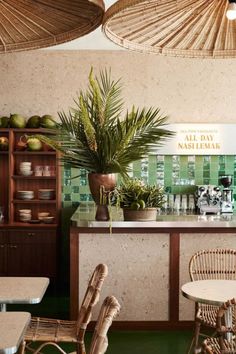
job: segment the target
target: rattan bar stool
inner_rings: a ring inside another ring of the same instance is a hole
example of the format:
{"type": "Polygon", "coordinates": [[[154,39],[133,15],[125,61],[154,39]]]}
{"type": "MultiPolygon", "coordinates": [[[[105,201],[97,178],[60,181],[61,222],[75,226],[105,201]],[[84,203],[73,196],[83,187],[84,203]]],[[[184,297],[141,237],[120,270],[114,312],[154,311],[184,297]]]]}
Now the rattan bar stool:
{"type": "MultiPolygon", "coordinates": [[[[225,279],[232,280],[236,279],[236,250],[232,249],[225,249],[218,248],[214,249],[203,250],[199,251],[191,257],[189,264],[189,269],[190,277],[192,281],[211,279],[225,279]]],[[[196,307],[195,322],[195,326],[194,335],[187,353],[191,353],[194,349],[197,353],[197,349],[199,340],[199,336],[208,337],[209,333],[208,334],[201,330],[201,326],[205,326],[209,328],[216,329],[216,318],[218,310],[218,306],[197,303],[196,307]]],[[[214,330],[213,336],[216,332],[214,330]]]]}
{"type": "Polygon", "coordinates": [[[99,264],[95,269],[88,284],[88,286],[82,303],[78,314],[77,321],[72,321],[53,319],[37,317],[32,319],[24,337],[24,342],[21,350],[22,354],[26,349],[34,353],[39,351],[30,345],[34,342],[45,342],[41,347],[49,343],[57,348],[62,353],[66,354],[66,352],[61,348],[59,344],[64,342],[76,344],[76,350],[77,354],[85,354],[86,352],[84,342],[84,337],[87,326],[90,321],[92,312],[92,308],[96,305],[99,300],[100,292],[104,281],[108,273],[108,267],[104,264],[99,264]]]}
{"type": "Polygon", "coordinates": [[[229,300],[220,307],[218,311],[216,320],[217,324],[217,337],[209,337],[204,340],[202,347],[202,353],[213,354],[236,354],[236,341],[235,343],[236,326],[235,317],[236,303],[235,299],[231,299],[233,300],[229,300]],[[225,321],[225,316],[227,311],[230,310],[231,322],[230,326],[226,326],[225,321]],[[227,339],[227,335],[230,335],[230,338],[227,339]]]}

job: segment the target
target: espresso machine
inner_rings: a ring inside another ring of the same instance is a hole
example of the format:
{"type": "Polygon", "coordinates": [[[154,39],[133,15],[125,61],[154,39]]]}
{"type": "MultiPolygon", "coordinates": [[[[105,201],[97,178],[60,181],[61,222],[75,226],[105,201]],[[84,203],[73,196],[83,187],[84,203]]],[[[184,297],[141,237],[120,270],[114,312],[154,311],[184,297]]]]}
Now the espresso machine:
{"type": "Polygon", "coordinates": [[[215,214],[219,215],[221,211],[221,192],[219,187],[214,185],[199,185],[201,186],[197,186],[196,195],[195,193],[196,199],[196,205],[200,213],[204,215],[209,214],[215,214]]]}
{"type": "Polygon", "coordinates": [[[231,175],[221,175],[219,179],[220,184],[223,185],[222,193],[221,210],[222,213],[233,213],[234,206],[233,193],[232,189],[230,188],[233,179],[231,175]]]}

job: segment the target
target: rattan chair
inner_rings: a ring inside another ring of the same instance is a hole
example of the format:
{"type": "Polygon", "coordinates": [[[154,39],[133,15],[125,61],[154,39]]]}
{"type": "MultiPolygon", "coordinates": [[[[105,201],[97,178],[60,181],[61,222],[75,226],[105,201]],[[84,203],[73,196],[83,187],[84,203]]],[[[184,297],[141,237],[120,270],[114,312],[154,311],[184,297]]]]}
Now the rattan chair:
{"type": "Polygon", "coordinates": [[[202,353],[213,354],[236,354],[236,344],[235,340],[236,330],[235,314],[236,308],[236,303],[235,299],[232,299],[223,304],[219,309],[217,315],[216,325],[217,329],[217,337],[209,337],[204,340],[202,347],[202,353]],[[225,323],[225,313],[230,310],[230,314],[232,323],[227,327],[225,323]]]}
{"type": "Polygon", "coordinates": [[[30,324],[27,329],[21,350],[22,354],[26,349],[32,352],[37,353],[39,349],[35,349],[35,344],[31,347],[32,342],[45,342],[39,347],[42,347],[49,343],[57,348],[62,353],[67,354],[58,344],[67,342],[76,344],[76,354],[85,354],[86,352],[84,342],[84,337],[87,326],[91,318],[92,309],[98,302],[102,285],[108,273],[108,267],[104,264],[99,264],[95,269],[88,284],[87,290],[82,303],[78,314],[77,321],[70,321],[36,317],[38,318],[32,318],[30,324]]]}
{"type": "Polygon", "coordinates": [[[104,301],[99,314],[97,322],[92,339],[90,347],[89,354],[102,354],[106,352],[108,345],[107,332],[111,325],[113,320],[118,314],[120,310],[120,305],[116,298],[113,296],[108,296],[104,301]]]}
{"type": "MultiPolygon", "coordinates": [[[[107,296],[104,301],[101,308],[93,335],[91,342],[90,348],[87,354],[103,354],[107,351],[108,343],[107,333],[111,325],[113,320],[118,314],[120,310],[120,304],[114,296],[107,296]]],[[[42,350],[47,346],[55,346],[55,343],[51,342],[48,342],[41,345],[33,354],[38,354],[42,353],[42,350]]],[[[57,347],[61,353],[65,353],[61,347],[57,347]]],[[[74,351],[69,354],[76,354],[74,351]]]]}
{"type": "MultiPolygon", "coordinates": [[[[236,250],[230,249],[224,249],[218,248],[216,249],[202,250],[193,255],[190,260],[189,267],[189,271],[191,280],[193,281],[209,279],[227,279],[232,280],[236,279],[236,250]]],[[[188,350],[188,353],[191,353],[193,348],[195,348],[195,352],[198,346],[199,336],[208,337],[209,333],[207,334],[201,331],[201,326],[205,326],[216,330],[216,319],[218,307],[211,305],[197,303],[196,307],[195,322],[195,326],[194,335],[192,341],[188,350]]]]}

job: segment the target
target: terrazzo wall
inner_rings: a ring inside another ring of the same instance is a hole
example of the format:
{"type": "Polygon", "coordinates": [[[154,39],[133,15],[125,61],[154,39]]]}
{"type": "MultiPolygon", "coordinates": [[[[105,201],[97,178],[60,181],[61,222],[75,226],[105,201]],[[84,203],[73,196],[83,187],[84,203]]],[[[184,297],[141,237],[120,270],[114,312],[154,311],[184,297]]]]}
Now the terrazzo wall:
{"type": "Polygon", "coordinates": [[[149,105],[160,107],[163,113],[168,114],[172,123],[188,122],[217,123],[235,123],[235,98],[234,89],[236,81],[236,68],[234,60],[205,60],[164,57],[124,51],[51,51],[44,50],[0,55],[0,75],[1,79],[0,92],[0,114],[7,114],[15,112],[27,115],[50,113],[56,115],[59,110],[66,110],[73,105],[73,98],[79,90],[87,85],[87,78],[92,65],[96,73],[101,68],[111,68],[114,79],[121,77],[124,86],[123,93],[127,108],[133,104],[139,106],[149,105]]]}
{"type": "MultiPolygon", "coordinates": [[[[169,123],[236,123],[235,108],[236,65],[234,60],[205,60],[173,58],[142,54],[125,51],[49,51],[45,50],[12,54],[5,54],[0,56],[0,115],[8,115],[12,113],[19,113],[27,117],[34,115],[53,114],[56,118],[58,111],[65,110],[74,105],[73,99],[79,91],[87,86],[87,80],[91,65],[96,73],[103,68],[111,68],[114,79],[122,77],[125,107],[130,108],[133,104],[137,106],[156,106],[161,108],[162,113],[169,114],[169,123]]],[[[140,262],[136,257],[141,247],[135,242],[136,248],[133,247],[134,243],[130,237],[126,238],[127,249],[133,251],[129,266],[134,269],[138,264],[140,273],[146,257],[157,262],[158,258],[153,257],[152,248],[149,242],[149,236],[145,234],[143,242],[148,246],[140,262]]],[[[163,234],[163,238],[159,240],[159,249],[163,251],[159,256],[165,258],[160,274],[162,282],[163,299],[166,298],[168,283],[168,279],[161,276],[168,273],[167,264],[168,260],[167,251],[167,238],[163,234]]],[[[100,261],[97,257],[97,247],[91,235],[91,248],[96,247],[93,256],[81,252],[82,275],[86,276],[89,270],[84,267],[93,268],[93,264],[88,264],[88,259],[93,259],[96,264],[100,261]]],[[[166,304],[159,303],[157,307],[151,303],[147,313],[140,313],[138,319],[156,319],[155,311],[159,310],[160,319],[166,319],[166,312],[160,312],[166,304]]],[[[186,256],[195,251],[190,247],[195,241],[186,236],[188,242],[184,240],[181,246],[186,256]]],[[[117,276],[120,266],[126,264],[124,260],[115,262],[111,259],[106,260],[117,276]]],[[[181,299],[181,319],[187,319],[192,317],[191,309],[184,312],[185,302],[181,299]]],[[[107,240],[103,240],[103,244],[99,244],[103,262],[107,259],[107,240]]],[[[110,247],[120,247],[124,242],[120,239],[109,238],[110,247]]],[[[141,298],[154,291],[151,284],[147,283],[145,291],[141,292],[141,298]]],[[[131,299],[127,306],[132,305],[132,296],[134,289],[127,282],[128,292],[131,299]]],[[[134,308],[130,307],[130,318],[137,319],[134,308]]],[[[182,267],[187,268],[185,259],[182,267]]],[[[158,272],[154,271],[151,275],[156,276],[158,272]]],[[[186,273],[180,281],[185,281],[186,273]]],[[[149,269],[143,276],[149,275],[149,269]]],[[[158,278],[154,283],[160,283],[158,278]]],[[[85,278],[80,282],[85,284],[85,278]]],[[[158,264],[153,265],[157,270],[158,264]]],[[[73,189],[76,194],[78,189],[73,189]]],[[[125,294],[120,294],[121,298],[125,294]]]]}

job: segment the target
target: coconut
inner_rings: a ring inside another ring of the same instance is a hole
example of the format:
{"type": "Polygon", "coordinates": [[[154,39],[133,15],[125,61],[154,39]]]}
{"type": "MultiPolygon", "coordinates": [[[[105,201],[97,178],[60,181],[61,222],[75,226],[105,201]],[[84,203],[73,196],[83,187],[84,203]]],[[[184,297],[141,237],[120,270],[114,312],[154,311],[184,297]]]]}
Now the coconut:
{"type": "Polygon", "coordinates": [[[25,117],[24,117],[19,114],[11,114],[10,117],[10,127],[15,128],[25,128],[26,126],[26,121],[25,117]]]}

